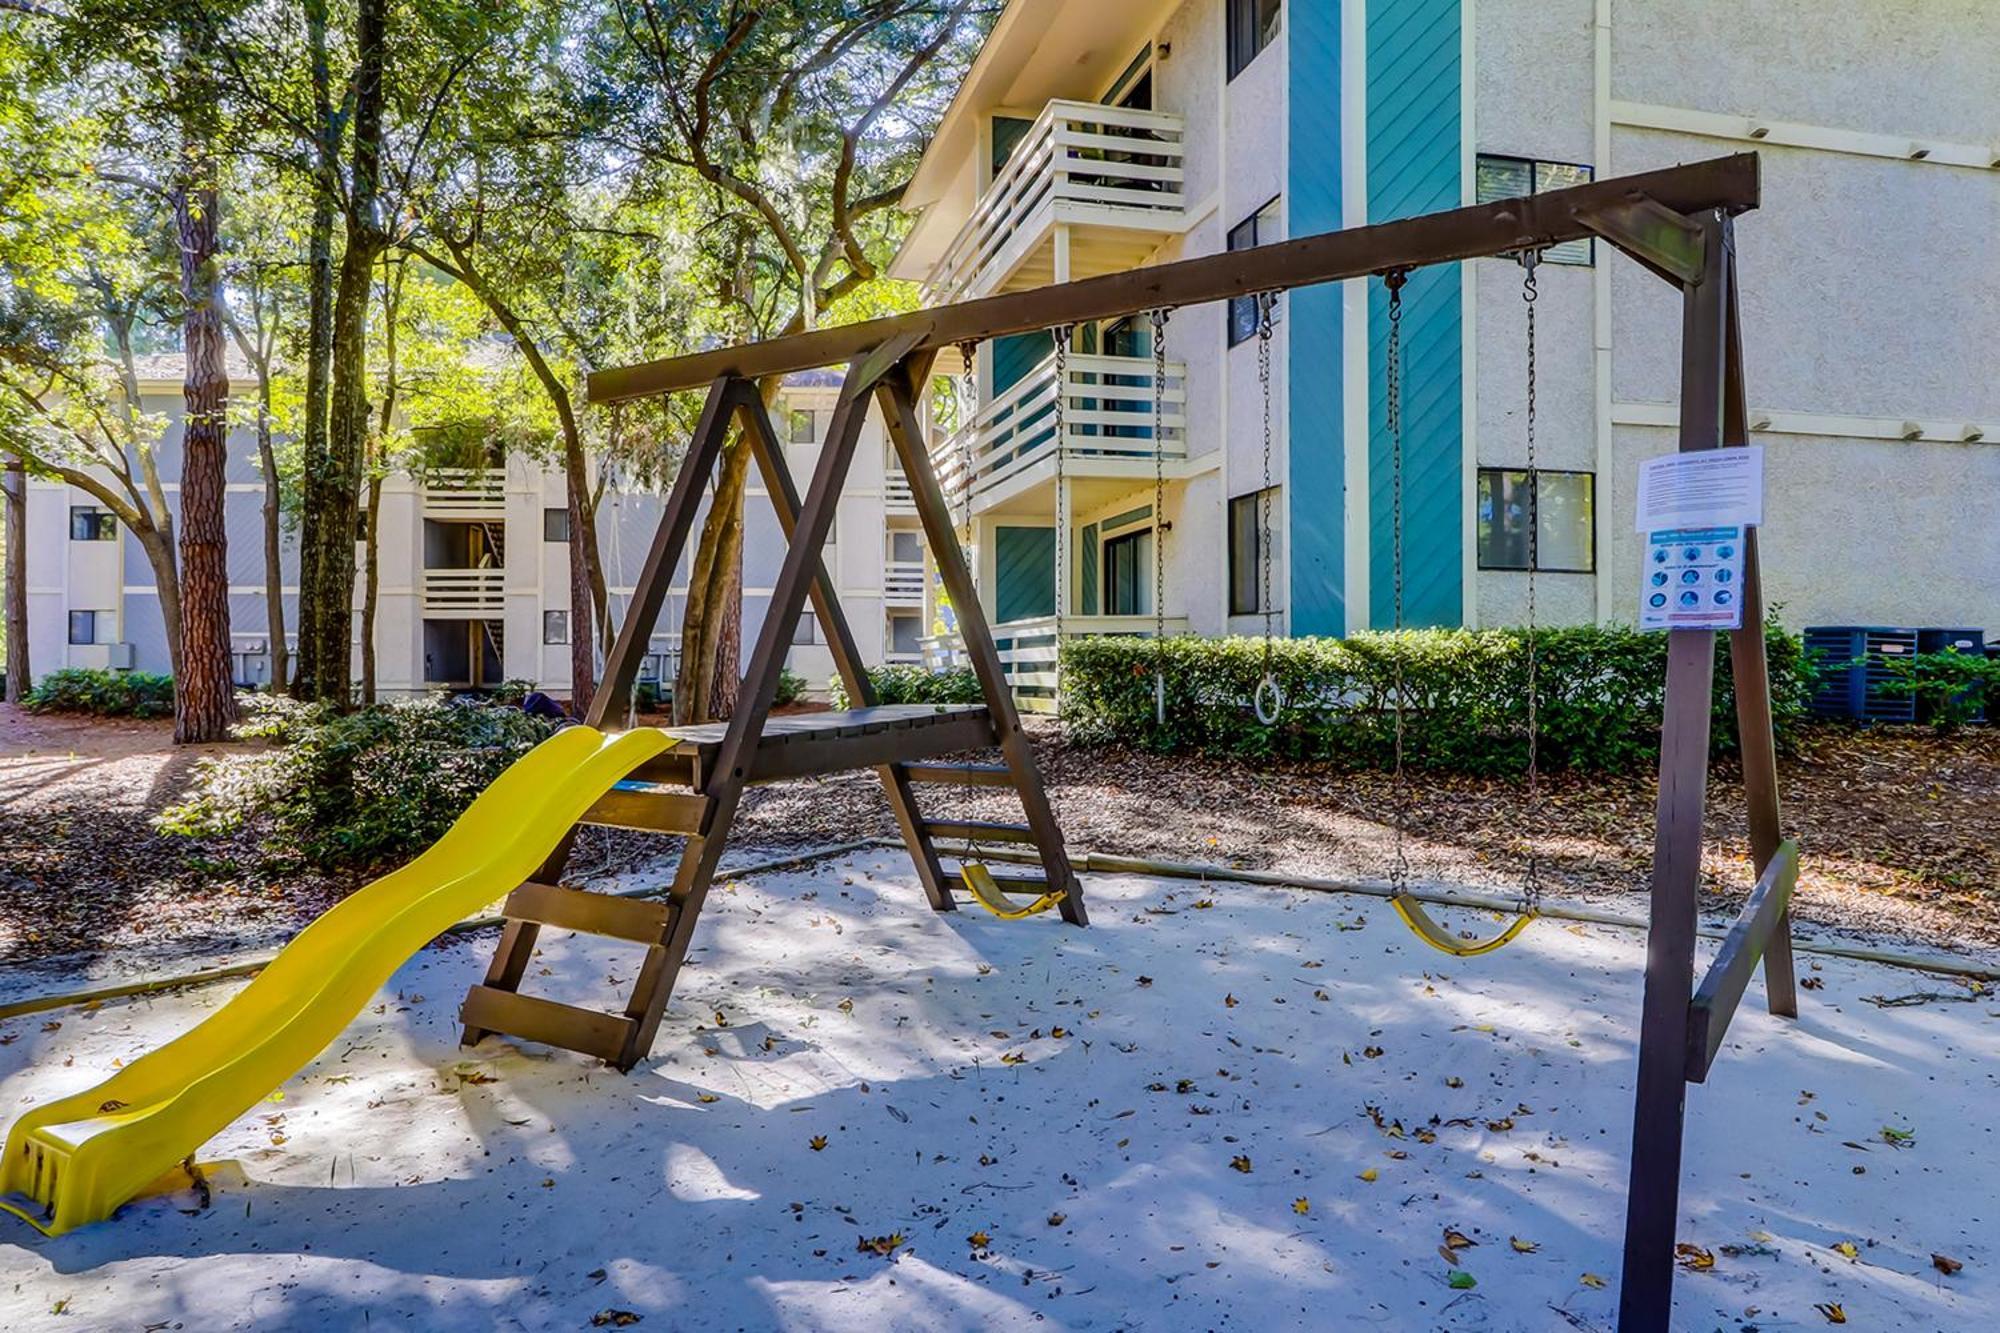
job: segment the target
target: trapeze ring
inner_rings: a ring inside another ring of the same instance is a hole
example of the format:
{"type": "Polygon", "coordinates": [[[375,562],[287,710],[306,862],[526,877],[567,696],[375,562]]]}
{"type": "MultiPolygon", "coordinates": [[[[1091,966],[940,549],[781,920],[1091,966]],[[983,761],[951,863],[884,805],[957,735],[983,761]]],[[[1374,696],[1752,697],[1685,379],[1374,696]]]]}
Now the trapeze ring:
{"type": "Polygon", "coordinates": [[[1275,676],[1267,672],[1260,681],[1253,697],[1253,704],[1258,721],[1267,727],[1274,725],[1281,715],[1284,705],[1282,690],[1275,676]]]}

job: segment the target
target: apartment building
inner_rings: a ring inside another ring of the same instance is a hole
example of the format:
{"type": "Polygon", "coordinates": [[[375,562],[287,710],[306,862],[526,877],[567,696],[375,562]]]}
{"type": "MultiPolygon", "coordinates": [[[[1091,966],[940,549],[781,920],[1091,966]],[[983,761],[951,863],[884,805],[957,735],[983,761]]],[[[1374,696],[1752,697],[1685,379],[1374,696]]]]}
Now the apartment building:
{"type": "MultiPolygon", "coordinates": [[[[919,214],[893,268],[940,304],[1751,150],[1762,154],[1764,207],[1738,221],[1752,428],[1767,454],[1765,581],[1788,623],[2000,625],[2000,65],[2000,7],[1963,0],[1865,0],[1842,6],[1728,0],[1010,0],[964,81],[905,199],[919,214]]],[[[1067,633],[1248,633],[1341,634],[1394,621],[1384,288],[1354,280],[1280,296],[1264,349],[1255,301],[1173,311],[1159,348],[1144,318],[1072,330],[1059,384],[1052,335],[1000,339],[974,352],[966,426],[938,431],[934,457],[976,553],[982,596],[1017,679],[1046,694],[1058,608],[1067,633]]],[[[1524,268],[1509,258],[1418,271],[1406,291],[1403,336],[1405,617],[1411,624],[1518,624],[1526,613],[1529,487],[1539,499],[1537,610],[1543,623],[1634,621],[1639,572],[1632,518],[1638,462],[1674,448],[1679,308],[1666,286],[1604,247],[1581,241],[1548,253],[1536,272],[1537,471],[1527,471],[1524,268]]]]}
{"type": "MultiPolygon", "coordinates": [[[[567,507],[562,475],[516,455],[498,468],[388,478],[378,518],[378,598],[374,634],[378,690],[388,696],[524,681],[566,697],[570,679],[567,507]]],[[[64,666],[167,671],[170,666],[153,576],[138,543],[86,493],[60,482],[30,478],[26,500],[30,664],[37,676],[64,666]]],[[[872,663],[920,660],[927,558],[910,491],[878,418],[870,419],[825,557],[864,657],[872,663]]],[[[231,433],[226,482],[232,645],[239,684],[267,686],[271,674],[262,525],[265,486],[251,429],[231,433]]],[[[622,618],[664,506],[663,492],[626,485],[615,475],[599,505],[599,541],[614,618],[622,618]]],[[[801,375],[783,389],[775,414],[795,477],[808,481],[838,392],[837,379],[801,375]]],[[[778,525],[754,473],[746,506],[743,613],[745,642],[753,642],[785,551],[778,525]]],[[[166,418],[156,457],[170,508],[177,510],[182,404],[180,358],[157,355],[140,366],[143,409],[166,418]]],[[[677,660],[689,558],[684,556],[653,635],[642,678],[671,681],[677,660]]],[[[833,661],[808,611],[788,660],[816,691],[832,680],[833,661]]],[[[285,625],[295,643],[297,620],[297,544],[288,530],[282,548],[285,625]]],[[[249,371],[234,365],[231,382],[242,394],[249,371]]],[[[357,588],[355,663],[359,672],[360,594],[357,588]]]]}

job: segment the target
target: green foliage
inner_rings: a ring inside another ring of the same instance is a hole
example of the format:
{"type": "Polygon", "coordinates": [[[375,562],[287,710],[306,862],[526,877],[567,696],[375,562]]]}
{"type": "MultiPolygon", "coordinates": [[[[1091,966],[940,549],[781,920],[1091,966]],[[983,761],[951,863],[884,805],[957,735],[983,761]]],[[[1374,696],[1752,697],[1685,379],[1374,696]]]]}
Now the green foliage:
{"type": "Polygon", "coordinates": [[[807,685],[805,678],[785,665],[781,670],[774,703],[781,706],[796,703],[804,696],[807,685]]]}
{"type": "Polygon", "coordinates": [[[2000,659],[1992,659],[1978,653],[1962,653],[1952,650],[1900,659],[1882,658],[1890,677],[1878,686],[1883,694],[1916,698],[1919,718],[1928,719],[1937,732],[1949,732],[1976,719],[1982,709],[2000,702],[2000,659]]]}
{"type": "Polygon", "coordinates": [[[40,713],[65,713],[146,718],[172,716],[174,704],[173,680],[170,676],[143,672],[68,668],[45,674],[31,689],[23,701],[28,710],[40,713]]]}
{"type": "MultiPolygon", "coordinates": [[[[1251,699],[1265,671],[1265,643],[1257,638],[1084,638],[1064,644],[1062,712],[1071,735],[1087,742],[1120,742],[1158,751],[1326,761],[1350,768],[1389,767],[1394,753],[1394,682],[1399,664],[1404,682],[1405,762],[1416,767],[1480,774],[1521,772],[1527,760],[1526,633],[1520,630],[1415,630],[1348,637],[1279,639],[1270,646],[1270,666],[1286,702],[1276,726],[1264,727],[1255,717],[1251,699]],[[1166,722],[1156,719],[1155,672],[1165,673],[1166,722]]],[[[1630,770],[1657,758],[1668,636],[1619,627],[1542,629],[1536,633],[1540,764],[1548,768],[1630,770]]],[[[1772,625],[1768,630],[1774,720],[1782,739],[1804,715],[1812,685],[1801,643],[1772,625]]],[[[1733,747],[1736,727],[1725,640],[1720,640],[1713,732],[1718,747],[1733,747]]]]}
{"type": "MultiPolygon", "coordinates": [[[[887,664],[869,669],[869,679],[880,704],[943,703],[982,703],[984,697],[976,677],[968,666],[938,672],[915,664],[887,664]]],[[[830,685],[834,709],[852,708],[842,683],[836,678],[830,685]]]]}
{"type": "Polygon", "coordinates": [[[501,771],[554,732],[554,726],[511,707],[461,704],[430,698],[379,705],[340,715],[323,705],[258,697],[236,734],[277,742],[267,753],[229,755],[203,764],[191,799],[160,814],[155,825],[165,832],[199,836],[230,832],[251,825],[264,830],[273,853],[295,855],[316,866],[368,865],[413,854],[434,842],[501,771]]]}

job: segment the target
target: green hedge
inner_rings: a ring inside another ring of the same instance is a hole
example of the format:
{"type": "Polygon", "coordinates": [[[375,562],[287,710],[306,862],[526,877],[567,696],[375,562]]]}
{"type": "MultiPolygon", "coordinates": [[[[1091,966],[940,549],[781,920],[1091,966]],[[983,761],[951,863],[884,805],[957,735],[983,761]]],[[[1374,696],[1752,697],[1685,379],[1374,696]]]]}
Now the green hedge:
{"type": "MultiPolygon", "coordinates": [[[[969,666],[937,672],[916,664],[889,664],[869,669],[868,675],[880,704],[941,703],[982,703],[984,697],[975,675],[969,666]]],[[[837,677],[829,685],[833,708],[844,709],[852,706],[840,681],[837,677]]]]}
{"type": "Polygon", "coordinates": [[[174,683],[170,676],[144,672],[69,668],[45,674],[29,691],[22,703],[33,712],[68,713],[145,718],[168,716],[174,712],[174,683]]]}
{"type": "Polygon", "coordinates": [[[266,833],[269,850],[281,857],[297,856],[317,866],[368,865],[414,854],[433,843],[502,770],[555,731],[554,725],[511,706],[485,706],[428,698],[382,704],[343,714],[315,705],[260,696],[244,702],[251,712],[236,734],[275,741],[271,751],[235,754],[203,763],[191,799],[165,811],[154,822],[162,831],[198,836],[233,832],[249,824],[266,833]]]}
{"type": "MultiPolygon", "coordinates": [[[[1119,742],[1157,751],[1325,761],[1352,768],[1390,766],[1393,756],[1395,669],[1400,660],[1405,684],[1405,755],[1409,765],[1478,774],[1519,773],[1527,759],[1526,631],[1427,630],[1276,640],[1270,662],[1287,703],[1276,725],[1267,728],[1256,720],[1250,700],[1264,671],[1265,647],[1261,638],[1086,638],[1067,641],[1062,650],[1062,713],[1069,735],[1086,742],[1119,742]],[[1155,672],[1163,670],[1166,683],[1166,724],[1156,721],[1155,672]]],[[[1537,630],[1540,761],[1545,768],[1630,769],[1656,760],[1669,637],[1621,626],[1537,630]]],[[[1774,719],[1782,740],[1804,716],[1811,693],[1811,671],[1800,641],[1771,624],[1769,653],[1774,719]]],[[[1713,733],[1718,749],[1732,748],[1735,740],[1734,704],[1724,636],[1719,636],[1713,733]]]]}

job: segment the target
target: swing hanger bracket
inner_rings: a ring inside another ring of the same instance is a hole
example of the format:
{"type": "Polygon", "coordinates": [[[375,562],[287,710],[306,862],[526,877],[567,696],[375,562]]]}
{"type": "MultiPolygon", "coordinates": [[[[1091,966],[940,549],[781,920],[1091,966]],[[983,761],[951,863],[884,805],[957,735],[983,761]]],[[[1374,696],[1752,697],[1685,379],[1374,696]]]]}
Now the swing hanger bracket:
{"type": "Polygon", "coordinates": [[[1663,279],[1682,287],[1701,281],[1710,229],[1701,222],[1671,209],[1647,195],[1635,196],[1573,213],[1578,223],[1625,252],[1663,279]]]}

